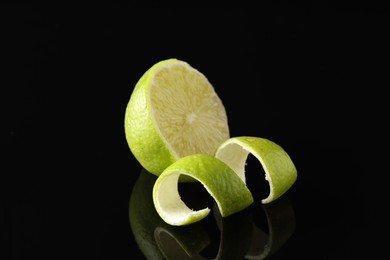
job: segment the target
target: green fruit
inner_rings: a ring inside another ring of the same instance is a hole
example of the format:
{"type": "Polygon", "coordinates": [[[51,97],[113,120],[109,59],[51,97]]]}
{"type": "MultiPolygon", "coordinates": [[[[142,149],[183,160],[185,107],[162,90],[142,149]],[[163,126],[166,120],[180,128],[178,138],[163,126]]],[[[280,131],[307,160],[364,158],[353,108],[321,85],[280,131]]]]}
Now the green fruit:
{"type": "Polygon", "coordinates": [[[229,130],[225,108],[213,87],[204,75],[184,61],[172,58],[158,62],[148,69],[138,81],[131,95],[125,111],[125,134],[128,145],[132,153],[141,165],[148,171],[158,176],[170,165],[178,159],[191,154],[202,153],[213,155],[220,143],[229,138],[229,130]]]}

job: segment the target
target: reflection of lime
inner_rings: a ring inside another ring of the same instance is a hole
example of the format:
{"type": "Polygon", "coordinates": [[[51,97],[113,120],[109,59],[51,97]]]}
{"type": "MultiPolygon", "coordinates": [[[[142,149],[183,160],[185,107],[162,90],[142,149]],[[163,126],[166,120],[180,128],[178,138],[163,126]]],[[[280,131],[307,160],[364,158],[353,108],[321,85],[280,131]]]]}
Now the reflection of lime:
{"type": "Polygon", "coordinates": [[[214,89],[205,76],[185,62],[175,59],[167,59],[157,63],[147,70],[137,83],[132,93],[125,112],[125,131],[128,144],[131,151],[141,165],[150,172],[158,176],[167,167],[179,158],[196,153],[214,154],[215,150],[220,143],[230,137],[225,109],[214,89]]]}
{"type": "Polygon", "coordinates": [[[198,210],[192,210],[181,200],[178,188],[178,180],[181,175],[189,176],[200,182],[214,199],[222,216],[226,217],[243,209],[252,204],[253,200],[252,196],[245,184],[232,169],[223,162],[211,155],[205,154],[194,154],[182,158],[177,161],[168,167],[158,178],[153,189],[153,200],[158,213],[165,222],[172,225],[185,225],[193,223],[202,219],[209,214],[210,208],[205,208],[198,210]]]}
{"type": "Polygon", "coordinates": [[[172,226],[165,223],[160,223],[162,224],[155,229],[155,237],[157,244],[165,258],[170,259],[205,259],[198,255],[201,251],[209,245],[210,239],[206,231],[203,226],[199,223],[194,223],[194,224],[181,227],[172,226]]]}
{"type": "Polygon", "coordinates": [[[268,249],[271,251],[268,253],[268,257],[281,248],[291,236],[295,230],[295,215],[292,206],[290,202],[286,196],[282,196],[281,198],[274,202],[263,206],[266,213],[268,222],[269,230],[269,238],[268,249]]]}
{"type": "Polygon", "coordinates": [[[252,226],[253,221],[251,211],[250,213],[250,208],[246,208],[238,213],[222,219],[218,209],[214,209],[214,216],[220,230],[220,240],[218,252],[216,259],[243,259],[249,249],[251,240],[252,226]]]}
{"type": "Polygon", "coordinates": [[[254,225],[252,233],[253,235],[251,247],[246,256],[246,259],[265,259],[269,257],[279,250],[284,245],[294,232],[295,228],[295,215],[291,204],[286,196],[281,196],[279,199],[269,204],[263,205],[263,208],[266,214],[269,232],[268,237],[264,232],[254,225]]]}
{"type": "Polygon", "coordinates": [[[132,231],[135,239],[140,249],[147,259],[164,259],[156,243],[154,235],[155,230],[159,223],[163,222],[156,211],[152,199],[152,189],[157,177],[153,175],[145,170],[142,170],[137,181],[133,187],[129,203],[129,218],[132,231]]]}
{"type": "Polygon", "coordinates": [[[266,139],[257,137],[242,136],[231,138],[222,143],[217,150],[215,156],[230,166],[245,183],[245,164],[248,154],[251,153],[259,160],[263,167],[266,175],[265,177],[269,184],[270,190],[269,196],[261,201],[265,204],[272,202],[285,193],[293,184],[296,180],[297,176],[297,172],[294,164],[289,156],[282,147],[271,141],[266,139]]]}

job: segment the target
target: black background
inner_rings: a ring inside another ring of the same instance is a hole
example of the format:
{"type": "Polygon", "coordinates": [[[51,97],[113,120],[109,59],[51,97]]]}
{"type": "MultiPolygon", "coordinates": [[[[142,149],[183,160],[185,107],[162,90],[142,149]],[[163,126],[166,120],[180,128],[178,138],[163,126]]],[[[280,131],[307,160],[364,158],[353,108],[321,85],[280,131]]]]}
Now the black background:
{"type": "Polygon", "coordinates": [[[346,259],[353,256],[362,259],[368,247],[371,254],[378,250],[367,245],[374,240],[366,235],[370,227],[368,205],[372,196],[369,179],[380,179],[380,173],[373,170],[385,140],[383,136],[386,119],[384,109],[386,98],[383,91],[387,85],[388,11],[380,6],[352,3],[341,5],[318,1],[311,3],[286,3],[278,1],[245,8],[232,7],[218,8],[161,8],[162,4],[146,8],[135,8],[132,4],[50,5],[6,5],[1,9],[2,23],[3,62],[1,96],[1,148],[4,152],[1,159],[0,259],[26,259],[32,256],[54,259],[77,257],[92,259],[143,259],[142,254],[136,245],[129,225],[128,204],[132,188],[142,169],[129,150],[124,135],[124,112],[133,88],[140,76],[157,61],[174,57],[186,61],[206,75],[223,101],[228,114],[231,136],[250,135],[267,138],[284,147],[298,168],[298,180],[288,193],[296,214],[297,228],[291,239],[272,259],[346,259]]]}

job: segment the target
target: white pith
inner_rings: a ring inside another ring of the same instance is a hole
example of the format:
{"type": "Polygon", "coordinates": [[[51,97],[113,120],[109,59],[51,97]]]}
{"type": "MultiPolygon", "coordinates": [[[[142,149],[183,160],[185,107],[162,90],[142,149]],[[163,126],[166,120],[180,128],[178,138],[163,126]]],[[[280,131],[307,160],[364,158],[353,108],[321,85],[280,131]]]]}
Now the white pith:
{"type": "Polygon", "coordinates": [[[227,141],[219,147],[215,157],[225,162],[229,167],[233,169],[236,174],[246,183],[245,172],[246,161],[250,152],[260,162],[263,167],[265,174],[265,180],[269,182],[270,191],[269,195],[261,201],[265,202],[269,201],[273,196],[273,192],[272,179],[266,166],[266,165],[261,157],[257,152],[248,145],[239,141],[235,139],[232,139],[227,141]]]}
{"type": "Polygon", "coordinates": [[[155,197],[154,195],[156,209],[157,209],[161,217],[168,223],[175,225],[182,225],[186,224],[193,218],[197,218],[201,219],[209,213],[210,209],[206,208],[199,210],[193,210],[188,207],[181,199],[178,189],[177,185],[179,177],[181,173],[180,172],[176,172],[166,176],[160,180],[155,191],[155,197]]]}

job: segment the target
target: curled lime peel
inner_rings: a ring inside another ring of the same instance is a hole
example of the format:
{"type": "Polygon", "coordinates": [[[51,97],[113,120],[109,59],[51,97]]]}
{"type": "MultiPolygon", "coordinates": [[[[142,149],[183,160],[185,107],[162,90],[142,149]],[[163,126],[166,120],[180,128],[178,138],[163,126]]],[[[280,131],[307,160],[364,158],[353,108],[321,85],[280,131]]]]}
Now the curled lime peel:
{"type": "Polygon", "coordinates": [[[223,161],[232,168],[237,175],[245,182],[245,165],[249,152],[258,159],[264,170],[265,174],[265,178],[268,182],[270,189],[269,195],[260,201],[264,204],[270,203],[284,194],[295,182],[297,178],[297,171],[295,166],[287,152],[279,145],[274,142],[264,138],[248,136],[242,136],[238,137],[233,137],[228,139],[219,146],[215,154],[215,157],[223,161]]]}
{"type": "Polygon", "coordinates": [[[205,154],[193,154],[180,159],[165,169],[157,179],[153,189],[153,200],[157,211],[161,218],[168,224],[181,226],[190,224],[199,221],[208,215],[210,211],[208,207],[198,210],[191,210],[181,199],[178,189],[179,176],[186,175],[200,182],[215,201],[222,216],[226,217],[244,209],[254,202],[250,191],[245,184],[230,167],[220,160],[211,155],[205,154]]]}

